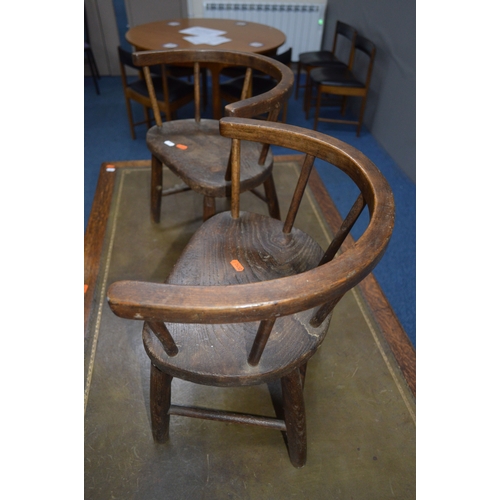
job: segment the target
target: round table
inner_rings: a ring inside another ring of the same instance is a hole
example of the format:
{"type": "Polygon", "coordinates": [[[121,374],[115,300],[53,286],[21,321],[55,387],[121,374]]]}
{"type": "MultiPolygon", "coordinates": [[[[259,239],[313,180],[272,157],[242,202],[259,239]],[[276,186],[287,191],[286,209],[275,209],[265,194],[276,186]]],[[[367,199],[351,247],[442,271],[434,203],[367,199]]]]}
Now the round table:
{"type": "MultiPolygon", "coordinates": [[[[196,49],[232,50],[236,51],[257,53],[267,55],[274,55],[279,47],[285,43],[286,37],[284,33],[277,29],[266,25],[239,20],[194,18],[184,18],[157,21],[136,26],[127,31],[125,38],[136,50],[196,49]],[[217,45],[208,43],[194,44],[184,38],[192,35],[179,32],[186,29],[197,27],[225,31],[221,36],[230,40],[217,45]]],[[[214,119],[221,119],[221,105],[219,87],[219,75],[223,66],[215,64],[206,64],[212,76],[212,94],[214,119]]]]}

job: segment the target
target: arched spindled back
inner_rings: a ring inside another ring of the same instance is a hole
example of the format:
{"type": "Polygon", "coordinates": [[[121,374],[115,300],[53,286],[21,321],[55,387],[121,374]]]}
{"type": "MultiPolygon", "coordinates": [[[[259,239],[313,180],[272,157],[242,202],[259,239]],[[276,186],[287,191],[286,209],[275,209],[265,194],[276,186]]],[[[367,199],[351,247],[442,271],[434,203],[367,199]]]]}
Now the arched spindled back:
{"type": "MultiPolygon", "coordinates": [[[[197,64],[201,66],[205,63],[217,63],[223,66],[238,66],[250,68],[267,74],[277,81],[276,86],[271,90],[263,94],[245,99],[225,106],[225,116],[231,116],[248,118],[279,111],[292,92],[294,77],[292,70],[287,66],[278,61],[262,55],[235,51],[215,50],[201,50],[175,49],[162,51],[142,51],[133,53],[133,59],[135,66],[143,67],[147,81],[149,72],[147,68],[157,65],[193,65],[197,64]]],[[[151,81],[148,85],[152,100],[155,99],[153,87],[151,81]]],[[[195,86],[198,82],[199,89],[199,78],[195,78],[195,86]]]]}
{"type": "MultiPolygon", "coordinates": [[[[238,285],[208,286],[174,285],[132,281],[115,283],[108,289],[108,299],[111,307],[116,314],[124,318],[183,323],[235,323],[257,321],[271,321],[275,318],[337,302],[343,294],[356,285],[372,271],[382,257],[391,237],[394,221],[394,202],[391,190],[386,180],[372,162],[356,149],[332,137],[318,132],[284,124],[228,117],[220,120],[220,131],[223,136],[237,140],[262,141],[298,151],[332,164],[348,175],[361,191],[362,200],[356,202],[330,247],[320,266],[298,274],[263,282],[256,282],[238,285]],[[352,247],[332,258],[345,233],[354,222],[365,203],[369,210],[370,220],[364,232],[352,247]]],[[[268,329],[263,326],[263,337],[268,329]]],[[[306,167],[311,160],[306,160],[306,167]]]]}

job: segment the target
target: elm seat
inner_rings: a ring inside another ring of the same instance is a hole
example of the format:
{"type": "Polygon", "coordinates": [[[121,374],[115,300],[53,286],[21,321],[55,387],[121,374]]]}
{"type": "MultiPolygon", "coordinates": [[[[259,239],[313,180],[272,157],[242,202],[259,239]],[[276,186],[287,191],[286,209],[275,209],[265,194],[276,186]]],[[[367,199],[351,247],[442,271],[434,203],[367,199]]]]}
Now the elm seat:
{"type": "MultiPolygon", "coordinates": [[[[250,385],[271,380],[289,371],[291,365],[300,366],[311,353],[315,351],[325,336],[329,321],[316,328],[307,325],[312,316],[310,310],[294,316],[286,316],[277,321],[258,365],[251,367],[247,359],[258,325],[254,322],[240,324],[236,330],[233,324],[219,325],[204,324],[194,325],[165,323],[179,348],[178,356],[169,357],[158,339],[146,323],[143,333],[143,341],[148,354],[158,367],[181,379],[214,386],[250,385]],[[288,342],[293,342],[294,349],[286,348],[288,342]],[[213,345],[222,346],[220,350],[214,351],[213,345]]],[[[167,283],[172,285],[215,286],[239,285],[266,281],[294,275],[314,268],[320,262],[323,252],[318,244],[302,231],[294,228],[290,234],[283,234],[283,222],[259,214],[243,212],[234,220],[229,212],[223,212],[209,219],[193,237],[169,276],[167,283]],[[210,242],[210,256],[205,259],[202,267],[192,264],[200,261],[199,249],[205,247],[205,242],[210,242]],[[230,263],[234,258],[244,267],[243,271],[237,273],[230,263]],[[255,231],[255,227],[259,228],[258,239],[255,231]]]]}
{"type": "MultiPolygon", "coordinates": [[[[318,121],[337,123],[344,123],[357,125],[357,136],[361,135],[360,134],[371,78],[376,51],[375,45],[369,40],[361,35],[357,35],[355,45],[356,63],[358,63],[359,55],[364,56],[364,64],[363,70],[365,75],[361,78],[357,76],[358,72],[354,73],[354,70],[358,70],[357,64],[355,69],[353,62],[353,70],[336,66],[324,66],[313,69],[310,73],[311,83],[316,89],[316,105],[314,125],[314,130],[317,129],[318,121]],[[345,113],[347,97],[361,97],[361,105],[357,120],[338,119],[334,119],[327,117],[320,117],[319,115],[323,94],[330,94],[342,97],[342,102],[341,111],[343,116],[345,113]]],[[[307,110],[310,108],[310,99],[306,104],[307,110]]]]}
{"type": "Polygon", "coordinates": [[[352,69],[354,54],[354,48],[357,32],[353,27],[340,21],[337,21],[334,36],[332,50],[330,51],[322,50],[309,52],[300,54],[297,66],[297,79],[295,97],[297,100],[298,96],[299,88],[305,87],[304,106],[306,113],[308,108],[306,106],[310,98],[311,91],[310,72],[313,68],[319,67],[325,65],[334,65],[345,68],[352,69]],[[349,42],[348,57],[339,57],[340,52],[344,52],[341,41],[349,42]],[[302,69],[306,70],[306,83],[302,87],[300,84],[300,77],[302,69]]]}
{"type": "MultiPolygon", "coordinates": [[[[228,67],[245,67],[245,90],[248,86],[254,69],[274,79],[273,88],[263,94],[238,100],[225,106],[225,115],[251,118],[265,114],[268,121],[275,121],[293,89],[293,73],[290,68],[276,60],[257,54],[218,50],[179,50],[138,52],[134,54],[134,63],[143,69],[153,107],[156,125],[148,131],[146,141],[152,156],[151,197],[151,215],[154,222],[160,222],[162,197],[191,189],[203,195],[203,221],[216,214],[216,198],[228,196],[231,184],[230,151],[230,140],[220,137],[218,120],[201,119],[200,108],[200,72],[204,63],[216,63],[228,67]],[[171,66],[182,65],[194,67],[195,103],[194,118],[161,123],[161,116],[155,107],[156,97],[150,67],[158,64],[171,66]],[[173,171],[184,182],[170,189],[163,189],[163,164],[173,171]]],[[[242,173],[241,189],[255,194],[267,203],[270,216],[280,219],[279,204],[272,174],[273,156],[266,142],[262,144],[247,144],[243,146],[242,173]],[[265,193],[255,190],[262,185],[265,193]]]]}
{"type": "Polygon", "coordinates": [[[390,187],[375,166],[357,150],[327,135],[293,126],[251,119],[227,117],[220,120],[220,134],[231,141],[231,211],[217,214],[205,221],[189,242],[164,284],[122,280],[114,283],[108,288],[108,302],[113,312],[123,318],[143,321],[143,343],[151,361],[150,405],[153,439],[160,444],[168,440],[170,415],[184,416],[267,427],[285,432],[290,460],[295,467],[305,466],[307,452],[306,421],[303,394],[307,363],[325,338],[335,306],[344,294],[370,273],[382,257],[391,235],[394,222],[394,203],[390,187]],[[305,153],[302,167],[285,221],[281,222],[270,216],[239,211],[240,191],[241,144],[247,141],[264,142],[305,153]],[[360,194],[325,251],[304,231],[293,226],[316,158],[346,173],[358,187],[360,194]],[[244,386],[280,382],[282,393],[282,408],[276,411],[280,418],[224,411],[210,408],[171,404],[171,384],[173,377],[199,384],[219,387],[244,386]],[[367,205],[369,221],[362,235],[354,245],[340,252],[342,244],[367,205]]]}
{"type": "MultiPolygon", "coordinates": [[[[229,156],[231,140],[221,136],[219,132],[219,124],[217,120],[202,119],[198,122],[194,119],[172,121],[168,125],[168,129],[163,123],[161,127],[153,127],[148,132],[146,138],[149,149],[155,157],[161,157],[166,147],[164,143],[167,137],[170,142],[187,146],[187,149],[183,150],[170,146],[168,167],[189,187],[207,197],[230,197],[231,180],[226,180],[227,162],[220,162],[220,151],[226,152],[226,156],[229,156]]],[[[244,166],[242,170],[241,187],[242,191],[247,191],[261,185],[270,176],[273,163],[273,156],[268,153],[264,165],[259,165],[255,159],[259,157],[262,146],[253,142],[246,142],[242,145],[244,161],[244,166]]]]}
{"type": "MultiPolygon", "coordinates": [[[[146,123],[149,129],[152,125],[149,110],[153,108],[148,89],[145,79],[133,62],[132,53],[118,46],[118,52],[121,78],[130,130],[132,138],[135,140],[135,127],[146,123]],[[139,103],[143,108],[144,120],[135,122],[132,110],[131,101],[139,103]],[[139,74],[132,81],[126,72],[126,68],[130,68],[134,70],[139,74]]],[[[167,121],[176,117],[176,110],[194,100],[194,86],[187,81],[169,75],[166,67],[155,67],[155,74],[152,78],[152,84],[155,90],[156,95],[159,108],[166,118],[167,121]]]]}

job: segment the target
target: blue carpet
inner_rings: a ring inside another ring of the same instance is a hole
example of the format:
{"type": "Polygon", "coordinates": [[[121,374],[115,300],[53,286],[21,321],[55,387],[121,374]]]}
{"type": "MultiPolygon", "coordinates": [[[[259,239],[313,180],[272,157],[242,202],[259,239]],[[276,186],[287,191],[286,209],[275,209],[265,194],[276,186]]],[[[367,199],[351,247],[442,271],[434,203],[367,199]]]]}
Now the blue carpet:
{"type": "MultiPolygon", "coordinates": [[[[360,137],[356,137],[355,126],[325,123],[319,122],[318,131],[331,135],[359,149],[380,169],[390,184],[394,194],[396,206],[396,222],[392,238],[385,255],[375,270],[374,274],[412,343],[416,346],[416,272],[415,268],[416,226],[416,185],[396,164],[369,132],[366,128],[362,129],[360,137]]],[[[145,143],[146,124],[136,128],[137,140],[131,140],[120,77],[102,77],[99,81],[101,95],[96,95],[91,78],[85,78],[85,118],[84,207],[84,227],[86,227],[97,183],[101,163],[105,161],[140,160],[149,159],[150,155],[145,143]]],[[[330,195],[343,216],[347,214],[357,194],[350,181],[341,172],[318,160],[315,165],[330,195]]],[[[312,111],[308,121],[302,109],[303,89],[297,101],[293,96],[289,101],[287,123],[311,129],[313,125],[312,111]]],[[[281,148],[273,148],[274,154],[289,154],[294,152],[281,148]]],[[[190,116],[191,110],[187,107],[179,112],[179,118],[190,116]]],[[[361,232],[364,220],[360,220],[353,233],[361,232]]],[[[142,109],[138,106],[133,108],[139,120],[142,115],[142,109]]]]}

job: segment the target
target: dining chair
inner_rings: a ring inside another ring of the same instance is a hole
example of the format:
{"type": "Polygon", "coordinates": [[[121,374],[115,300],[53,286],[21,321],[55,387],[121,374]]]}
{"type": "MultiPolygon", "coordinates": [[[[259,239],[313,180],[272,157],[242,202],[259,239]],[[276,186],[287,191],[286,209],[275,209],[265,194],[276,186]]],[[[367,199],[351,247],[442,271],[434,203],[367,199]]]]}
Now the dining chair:
{"type": "MultiPolygon", "coordinates": [[[[346,68],[339,68],[335,66],[324,66],[313,69],[310,73],[311,83],[316,89],[316,101],[314,125],[314,130],[317,130],[318,121],[326,122],[352,124],[357,125],[357,136],[360,135],[365,108],[372,74],[374,61],[376,53],[376,48],[373,42],[358,34],[355,45],[356,55],[360,53],[365,56],[363,64],[362,74],[364,71],[364,77],[360,78],[352,71],[346,68]],[[362,98],[357,120],[339,119],[319,116],[323,94],[341,96],[343,99],[341,106],[341,112],[344,116],[346,108],[346,97],[360,97],[362,98]]],[[[309,110],[310,104],[308,101],[307,106],[307,110],[309,110]]]]}
{"type": "MultiPolygon", "coordinates": [[[[146,143],[152,155],[151,195],[151,215],[154,222],[160,222],[162,197],[191,189],[203,196],[203,221],[216,213],[216,198],[229,198],[231,183],[230,140],[219,135],[219,120],[201,117],[200,106],[200,69],[204,63],[219,64],[223,66],[247,67],[246,87],[250,83],[252,70],[257,70],[274,78],[277,83],[273,89],[263,94],[226,105],[225,112],[227,116],[252,117],[267,114],[268,121],[275,121],[293,89],[293,73],[290,68],[279,62],[258,54],[219,50],[195,50],[178,49],[165,51],[148,51],[134,53],[134,64],[143,68],[153,108],[156,124],[147,132],[146,143]],[[149,67],[156,64],[189,65],[194,66],[195,104],[194,118],[162,122],[158,109],[156,94],[149,67]],[[163,189],[163,164],[181,179],[182,183],[169,189],[163,189]]],[[[273,155],[267,144],[257,144],[246,140],[242,145],[243,157],[240,188],[242,192],[250,191],[267,203],[269,212],[274,218],[280,219],[279,204],[272,174],[273,155]],[[265,193],[256,189],[262,185],[265,193]]]]}
{"type": "MultiPolygon", "coordinates": [[[[118,51],[122,85],[125,98],[128,119],[132,138],[136,139],[135,127],[147,123],[148,129],[152,126],[152,122],[149,110],[153,109],[146,82],[143,76],[139,70],[134,64],[132,58],[132,53],[119,46],[118,51]],[[134,117],[131,102],[134,101],[142,105],[144,114],[144,120],[140,121],[134,121],[134,117]],[[127,74],[127,68],[131,68],[137,72],[137,76],[131,80],[127,74]]],[[[152,84],[155,89],[159,109],[164,115],[166,120],[168,121],[176,118],[176,111],[183,106],[194,100],[194,85],[182,78],[178,78],[168,74],[168,68],[161,66],[156,66],[151,80],[152,84]]]]}
{"type": "MultiPolygon", "coordinates": [[[[252,78],[250,84],[247,89],[247,95],[242,94],[244,88],[245,76],[245,69],[243,68],[241,73],[220,83],[221,98],[227,102],[236,102],[245,98],[265,93],[272,89],[276,85],[276,81],[268,75],[257,72],[253,72],[252,78]]],[[[292,62],[292,47],[282,53],[270,56],[268,56],[290,67],[292,62]]],[[[283,106],[281,121],[285,124],[287,115],[288,102],[286,101],[283,106]]]]}
{"type": "Polygon", "coordinates": [[[251,119],[226,117],[220,120],[220,134],[231,141],[232,185],[230,211],[218,213],[203,223],[190,240],[164,283],[137,281],[116,281],[109,286],[107,295],[110,308],[118,317],[144,322],[142,332],[145,350],[150,359],[150,408],[153,439],[160,444],[168,440],[170,417],[174,415],[261,426],[285,433],[290,461],[296,467],[305,466],[307,453],[306,421],[303,391],[307,364],[324,340],[335,307],[344,295],[370,273],[381,259],[390,239],[394,222],[394,201],[390,187],[376,166],[358,150],[330,136],[294,126],[251,119]],[[303,163],[285,221],[281,222],[269,216],[240,210],[240,176],[243,162],[242,145],[246,141],[265,142],[305,153],[303,163]],[[359,195],[325,250],[307,232],[295,227],[295,221],[316,158],[348,175],[359,189],[359,195]],[[230,412],[218,409],[171,404],[171,384],[175,377],[192,383],[220,387],[248,386],[268,383],[281,386],[283,404],[276,417],[230,412]],[[355,244],[346,248],[341,245],[362,212],[368,212],[369,221],[355,244]]]}
{"type": "Polygon", "coordinates": [[[355,28],[341,21],[337,21],[334,35],[332,51],[325,50],[313,51],[300,54],[297,65],[297,77],[295,95],[295,99],[298,99],[299,88],[305,87],[304,104],[304,109],[307,110],[306,104],[310,98],[311,89],[310,78],[310,71],[314,68],[326,65],[335,65],[339,67],[351,69],[354,59],[355,43],[357,32],[355,28]],[[306,81],[304,85],[300,85],[300,75],[303,68],[306,73],[306,81]],[[345,54],[347,48],[347,59],[345,59],[345,54]],[[338,56],[342,53],[344,58],[338,56]]]}

